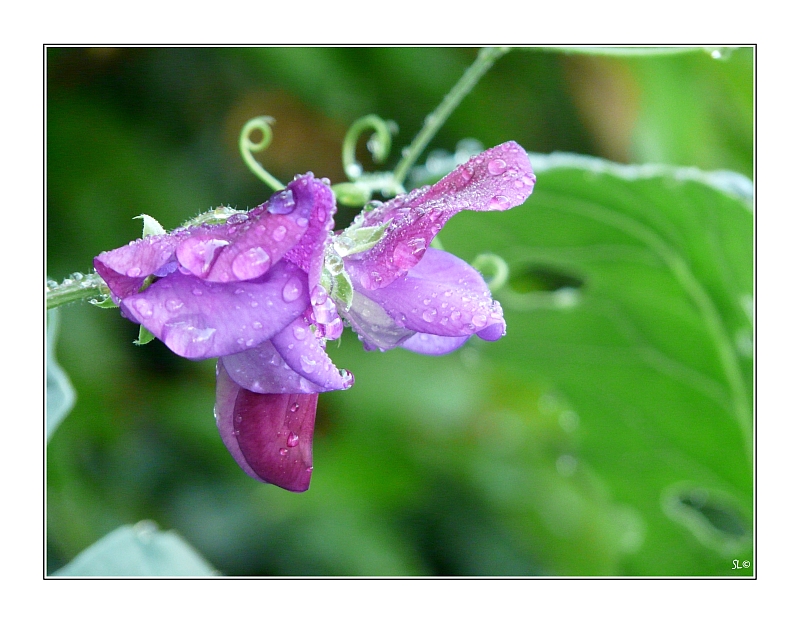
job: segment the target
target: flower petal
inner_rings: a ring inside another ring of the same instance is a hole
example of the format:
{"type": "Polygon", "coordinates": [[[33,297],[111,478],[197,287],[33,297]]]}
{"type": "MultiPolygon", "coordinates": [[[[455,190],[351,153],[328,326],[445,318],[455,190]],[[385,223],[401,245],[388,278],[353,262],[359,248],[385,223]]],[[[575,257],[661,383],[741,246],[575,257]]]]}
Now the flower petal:
{"type": "Polygon", "coordinates": [[[429,249],[419,263],[402,279],[397,279],[387,287],[374,290],[365,290],[361,293],[376,302],[397,325],[411,331],[427,334],[453,337],[485,332],[489,335],[502,334],[505,328],[501,306],[492,297],[481,275],[470,265],[454,255],[435,249],[429,249]],[[487,331],[493,325],[499,325],[495,330],[487,331]]]}
{"type": "Polygon", "coordinates": [[[288,365],[293,370],[313,383],[322,387],[327,391],[348,389],[354,382],[353,375],[347,370],[339,371],[325,352],[325,340],[318,338],[308,323],[303,317],[299,317],[272,338],[272,342],[278,353],[288,365]]]}
{"type": "Polygon", "coordinates": [[[364,214],[363,226],[375,226],[389,222],[382,239],[371,249],[345,258],[344,262],[354,284],[370,290],[386,287],[418,263],[433,239],[450,217],[462,210],[486,211],[505,210],[522,204],[532,192],[535,180],[527,153],[514,141],[501,144],[474,157],[430,187],[418,189],[404,196],[400,196],[364,214]]]}
{"type": "Polygon", "coordinates": [[[126,316],[143,325],[178,355],[192,359],[216,357],[240,352],[270,339],[306,310],[310,303],[307,288],[305,273],[291,263],[282,260],[267,274],[256,280],[229,284],[211,283],[177,271],[155,282],[143,292],[126,298],[121,305],[126,316]]]}
{"type": "Polygon", "coordinates": [[[236,354],[221,357],[220,361],[231,378],[239,385],[244,388],[257,393],[278,393],[313,394],[328,391],[323,387],[316,385],[290,368],[277,351],[271,341],[268,340],[253,348],[236,354]]]}
{"type": "Polygon", "coordinates": [[[307,216],[309,220],[308,229],[302,238],[286,255],[287,259],[291,261],[308,273],[309,290],[313,289],[320,281],[324,258],[325,246],[329,233],[333,230],[336,207],[335,197],[328,183],[314,178],[311,172],[298,176],[288,185],[302,190],[305,194],[313,197],[313,204],[307,216]]]}
{"type": "Polygon", "coordinates": [[[364,344],[366,350],[389,350],[395,348],[414,335],[414,331],[405,328],[386,313],[380,304],[357,291],[354,290],[352,304],[349,310],[339,309],[340,313],[364,344]]]}
{"type": "Polygon", "coordinates": [[[318,396],[314,394],[264,394],[251,392],[237,385],[227,373],[224,366],[217,364],[217,395],[215,409],[215,417],[223,442],[241,468],[250,476],[260,481],[276,485],[290,491],[301,492],[309,488],[312,469],[312,442],[318,396]]]}
{"type": "Polygon", "coordinates": [[[125,246],[102,253],[95,258],[93,263],[96,270],[115,296],[121,299],[138,292],[147,277],[158,272],[174,259],[176,249],[189,232],[182,232],[166,235],[152,235],[132,242],[125,246]]]}
{"type": "Polygon", "coordinates": [[[430,355],[443,355],[454,351],[461,347],[471,336],[459,336],[453,337],[434,335],[422,333],[417,333],[401,344],[402,348],[421,354],[430,355]]]}
{"type": "Polygon", "coordinates": [[[301,177],[294,180],[284,190],[274,194],[269,201],[255,208],[246,214],[235,214],[223,225],[207,225],[191,228],[191,235],[182,241],[175,253],[182,266],[196,276],[209,281],[223,283],[255,279],[264,274],[300,241],[313,225],[311,220],[317,212],[318,195],[331,194],[330,188],[317,179],[301,177]]]}

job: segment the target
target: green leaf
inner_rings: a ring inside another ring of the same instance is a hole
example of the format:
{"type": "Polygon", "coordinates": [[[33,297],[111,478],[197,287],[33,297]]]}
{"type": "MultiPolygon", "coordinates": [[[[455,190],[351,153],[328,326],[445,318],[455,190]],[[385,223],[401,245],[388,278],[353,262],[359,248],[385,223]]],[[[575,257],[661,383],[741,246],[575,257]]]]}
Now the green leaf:
{"type": "Polygon", "coordinates": [[[752,328],[753,240],[752,183],[740,175],[662,166],[624,166],[593,158],[560,154],[531,157],[538,180],[533,195],[524,206],[496,215],[464,213],[451,221],[446,232],[448,249],[464,258],[489,249],[503,256],[510,268],[509,286],[496,294],[504,308],[508,329],[506,337],[482,352],[515,379],[539,378],[550,385],[552,398],[565,405],[579,442],[574,457],[597,477],[612,500],[630,509],[642,524],[643,541],[621,558],[619,573],[655,575],[723,575],[731,573],[730,556],[746,559],[752,554],[753,396],[752,328]]]}
{"type": "Polygon", "coordinates": [[[79,554],[76,558],[53,574],[57,576],[181,576],[205,576],[218,575],[214,568],[176,533],[169,531],[159,531],[153,522],[143,521],[133,526],[123,526],[110,533],[79,554]]]}
{"type": "Polygon", "coordinates": [[[75,392],[64,370],[60,367],[55,358],[55,346],[58,327],[58,311],[54,309],[48,311],[47,318],[47,393],[46,434],[48,441],[60,423],[68,414],[74,405],[76,399],[75,392]]]}

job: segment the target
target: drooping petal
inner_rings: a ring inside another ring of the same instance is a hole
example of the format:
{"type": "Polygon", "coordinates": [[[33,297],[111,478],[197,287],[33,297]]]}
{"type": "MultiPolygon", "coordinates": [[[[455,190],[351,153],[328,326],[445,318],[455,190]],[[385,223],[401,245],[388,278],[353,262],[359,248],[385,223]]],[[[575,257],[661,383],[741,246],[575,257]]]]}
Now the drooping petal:
{"type": "Polygon", "coordinates": [[[470,265],[452,254],[435,249],[429,249],[419,263],[410,270],[404,278],[396,280],[387,287],[374,290],[363,289],[361,293],[377,303],[398,326],[417,333],[454,337],[483,333],[487,335],[504,334],[505,326],[501,307],[492,297],[481,275],[470,265]]]}
{"type": "Polygon", "coordinates": [[[448,219],[461,210],[488,211],[505,210],[522,204],[532,192],[535,179],[527,154],[519,145],[511,140],[474,157],[430,187],[418,189],[404,196],[398,197],[364,214],[363,226],[374,226],[389,222],[382,239],[372,249],[344,258],[345,265],[355,285],[369,290],[384,288],[403,275],[420,261],[434,236],[439,232],[448,219]]]}
{"type": "Polygon", "coordinates": [[[347,370],[338,370],[325,352],[324,342],[315,337],[306,321],[301,316],[274,338],[246,351],[220,358],[232,379],[243,388],[259,393],[318,393],[349,388],[353,383],[353,375],[347,370]]]}
{"type": "Polygon", "coordinates": [[[223,442],[240,467],[250,476],[260,481],[276,485],[290,491],[301,492],[309,488],[312,469],[312,442],[318,396],[314,394],[265,394],[252,392],[239,386],[231,379],[223,365],[218,364],[215,416],[223,442]]]}
{"type": "Polygon", "coordinates": [[[389,350],[395,348],[414,335],[414,331],[405,328],[385,312],[381,304],[354,290],[352,304],[349,310],[339,309],[341,314],[363,342],[366,350],[389,350]]]}
{"type": "Polygon", "coordinates": [[[267,341],[253,348],[236,354],[221,357],[220,361],[232,379],[239,385],[244,388],[257,393],[290,393],[303,394],[320,393],[328,390],[323,387],[316,385],[290,368],[277,351],[271,341],[267,341]]]}
{"type": "Polygon", "coordinates": [[[102,253],[94,259],[94,267],[117,298],[121,299],[136,293],[141,287],[148,276],[158,273],[175,258],[176,249],[182,240],[190,234],[186,231],[163,235],[154,235],[134,241],[125,246],[102,253]]]}
{"type": "Polygon", "coordinates": [[[335,197],[328,183],[314,178],[311,172],[298,176],[288,185],[302,190],[308,195],[313,197],[313,205],[307,216],[309,222],[307,230],[301,239],[286,255],[287,259],[291,261],[308,273],[309,290],[319,283],[324,260],[325,244],[334,226],[334,221],[333,217],[336,212],[336,206],[335,197]]]}
{"type": "Polygon", "coordinates": [[[323,387],[325,391],[348,389],[354,383],[353,375],[347,370],[340,371],[330,359],[325,351],[325,340],[317,337],[305,318],[299,317],[283,330],[274,336],[271,341],[277,351],[290,368],[316,385],[323,387]]]}
{"type": "Polygon", "coordinates": [[[401,344],[402,348],[421,354],[430,355],[443,355],[454,351],[461,347],[469,338],[469,335],[452,337],[427,334],[423,333],[417,333],[401,344]]]}
{"type": "Polygon", "coordinates": [[[191,233],[177,248],[176,255],[182,266],[196,276],[209,281],[223,283],[255,279],[264,274],[296,245],[313,226],[312,220],[316,213],[320,195],[331,192],[329,187],[312,178],[296,178],[283,190],[273,195],[270,200],[247,213],[233,215],[225,224],[200,226],[191,228],[191,233]]]}
{"type": "Polygon", "coordinates": [[[121,304],[126,316],[143,325],[178,355],[192,359],[199,359],[229,355],[250,348],[272,338],[310,306],[305,273],[291,263],[282,260],[267,274],[256,280],[236,283],[211,283],[177,271],[153,284],[141,293],[126,298],[121,304]]]}

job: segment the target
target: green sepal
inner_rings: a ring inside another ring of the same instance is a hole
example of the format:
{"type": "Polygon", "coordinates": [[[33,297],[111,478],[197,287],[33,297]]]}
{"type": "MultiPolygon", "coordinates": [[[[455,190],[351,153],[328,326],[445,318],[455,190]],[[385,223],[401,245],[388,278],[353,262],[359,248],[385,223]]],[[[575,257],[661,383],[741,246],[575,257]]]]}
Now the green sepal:
{"type": "Polygon", "coordinates": [[[387,222],[377,226],[365,227],[356,227],[352,226],[346,229],[338,236],[334,240],[334,247],[337,253],[342,257],[344,257],[369,250],[379,242],[389,223],[387,222]]]}
{"type": "Polygon", "coordinates": [[[100,308],[105,309],[115,309],[119,307],[112,299],[110,296],[106,296],[101,299],[90,299],[89,302],[93,305],[100,308]]]}
{"type": "Polygon", "coordinates": [[[163,235],[167,233],[161,224],[154,218],[146,214],[142,214],[132,218],[137,219],[142,219],[143,223],[143,230],[142,237],[146,237],[152,235],[163,235]]]}
{"type": "Polygon", "coordinates": [[[142,325],[140,325],[139,330],[139,335],[138,339],[134,341],[134,344],[139,346],[144,345],[152,341],[156,337],[149,330],[142,325]]]}

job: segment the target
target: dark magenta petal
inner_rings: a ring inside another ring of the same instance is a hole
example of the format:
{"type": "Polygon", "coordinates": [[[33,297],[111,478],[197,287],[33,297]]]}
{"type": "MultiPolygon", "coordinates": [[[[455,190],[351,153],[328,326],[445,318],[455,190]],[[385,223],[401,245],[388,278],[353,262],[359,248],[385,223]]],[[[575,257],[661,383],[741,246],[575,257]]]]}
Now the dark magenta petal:
{"type": "Polygon", "coordinates": [[[430,355],[442,355],[447,354],[458,349],[468,340],[470,336],[463,336],[451,337],[427,334],[423,333],[417,333],[401,344],[402,348],[421,354],[430,355]]]}
{"type": "Polygon", "coordinates": [[[269,340],[253,348],[242,352],[219,358],[231,378],[239,385],[244,388],[257,393],[320,393],[328,390],[313,383],[290,368],[274,347],[273,342],[269,340]]]}
{"type": "Polygon", "coordinates": [[[155,282],[143,292],[126,298],[120,306],[127,317],[143,325],[177,354],[192,359],[200,359],[227,355],[243,351],[270,339],[306,310],[310,304],[305,273],[291,263],[281,261],[268,273],[257,280],[237,283],[212,283],[177,271],[155,282]]]}
{"type": "Polygon", "coordinates": [[[228,375],[224,366],[218,363],[215,417],[223,442],[235,460],[248,475],[260,481],[276,485],[290,491],[301,492],[309,488],[312,469],[312,442],[318,396],[314,394],[265,394],[252,392],[237,385],[228,375]]]}
{"type": "MultiPolygon", "coordinates": [[[[175,258],[175,252],[182,239],[189,235],[187,231],[166,235],[155,235],[134,241],[125,246],[98,255],[94,260],[94,267],[116,297],[121,299],[136,293],[141,287],[148,276],[162,272],[175,258]]],[[[175,266],[170,267],[173,271],[175,266]]]]}
{"type": "Polygon", "coordinates": [[[303,193],[313,199],[306,217],[309,221],[307,231],[298,243],[287,253],[286,257],[308,273],[308,286],[311,291],[320,281],[324,259],[325,245],[334,226],[334,221],[333,217],[336,212],[336,206],[335,197],[328,183],[314,178],[311,172],[304,175],[298,175],[287,187],[294,187],[296,194],[303,193]]]}
{"type": "Polygon", "coordinates": [[[456,169],[431,187],[418,189],[404,196],[400,196],[364,214],[363,226],[374,226],[389,222],[382,239],[370,250],[344,258],[345,265],[354,283],[364,289],[384,288],[403,275],[420,261],[433,238],[453,215],[462,210],[485,211],[505,210],[522,204],[532,192],[535,180],[527,153],[514,141],[505,143],[481,153],[456,169]]]}
{"type": "Polygon", "coordinates": [[[361,293],[377,303],[397,325],[413,332],[451,337],[466,336],[485,331],[491,336],[498,331],[502,336],[505,326],[501,307],[492,297],[481,275],[470,265],[454,255],[435,249],[429,249],[419,263],[403,278],[396,280],[387,287],[375,290],[362,290],[361,293]],[[500,329],[488,330],[493,325],[500,325],[500,329]]]}
{"type": "Polygon", "coordinates": [[[353,375],[347,370],[340,371],[330,359],[325,351],[325,340],[318,337],[304,317],[298,317],[287,327],[272,338],[272,343],[279,354],[290,368],[316,385],[323,387],[327,391],[348,389],[354,383],[353,375]]]}
{"type": "Polygon", "coordinates": [[[317,227],[315,218],[320,209],[327,211],[330,207],[324,199],[332,195],[330,188],[312,176],[303,176],[297,178],[282,191],[273,195],[269,201],[245,214],[234,215],[223,225],[192,227],[190,236],[183,240],[177,248],[176,255],[182,266],[196,276],[212,282],[227,282],[252,280],[264,274],[296,245],[304,240],[309,230],[316,231],[317,227]]]}

